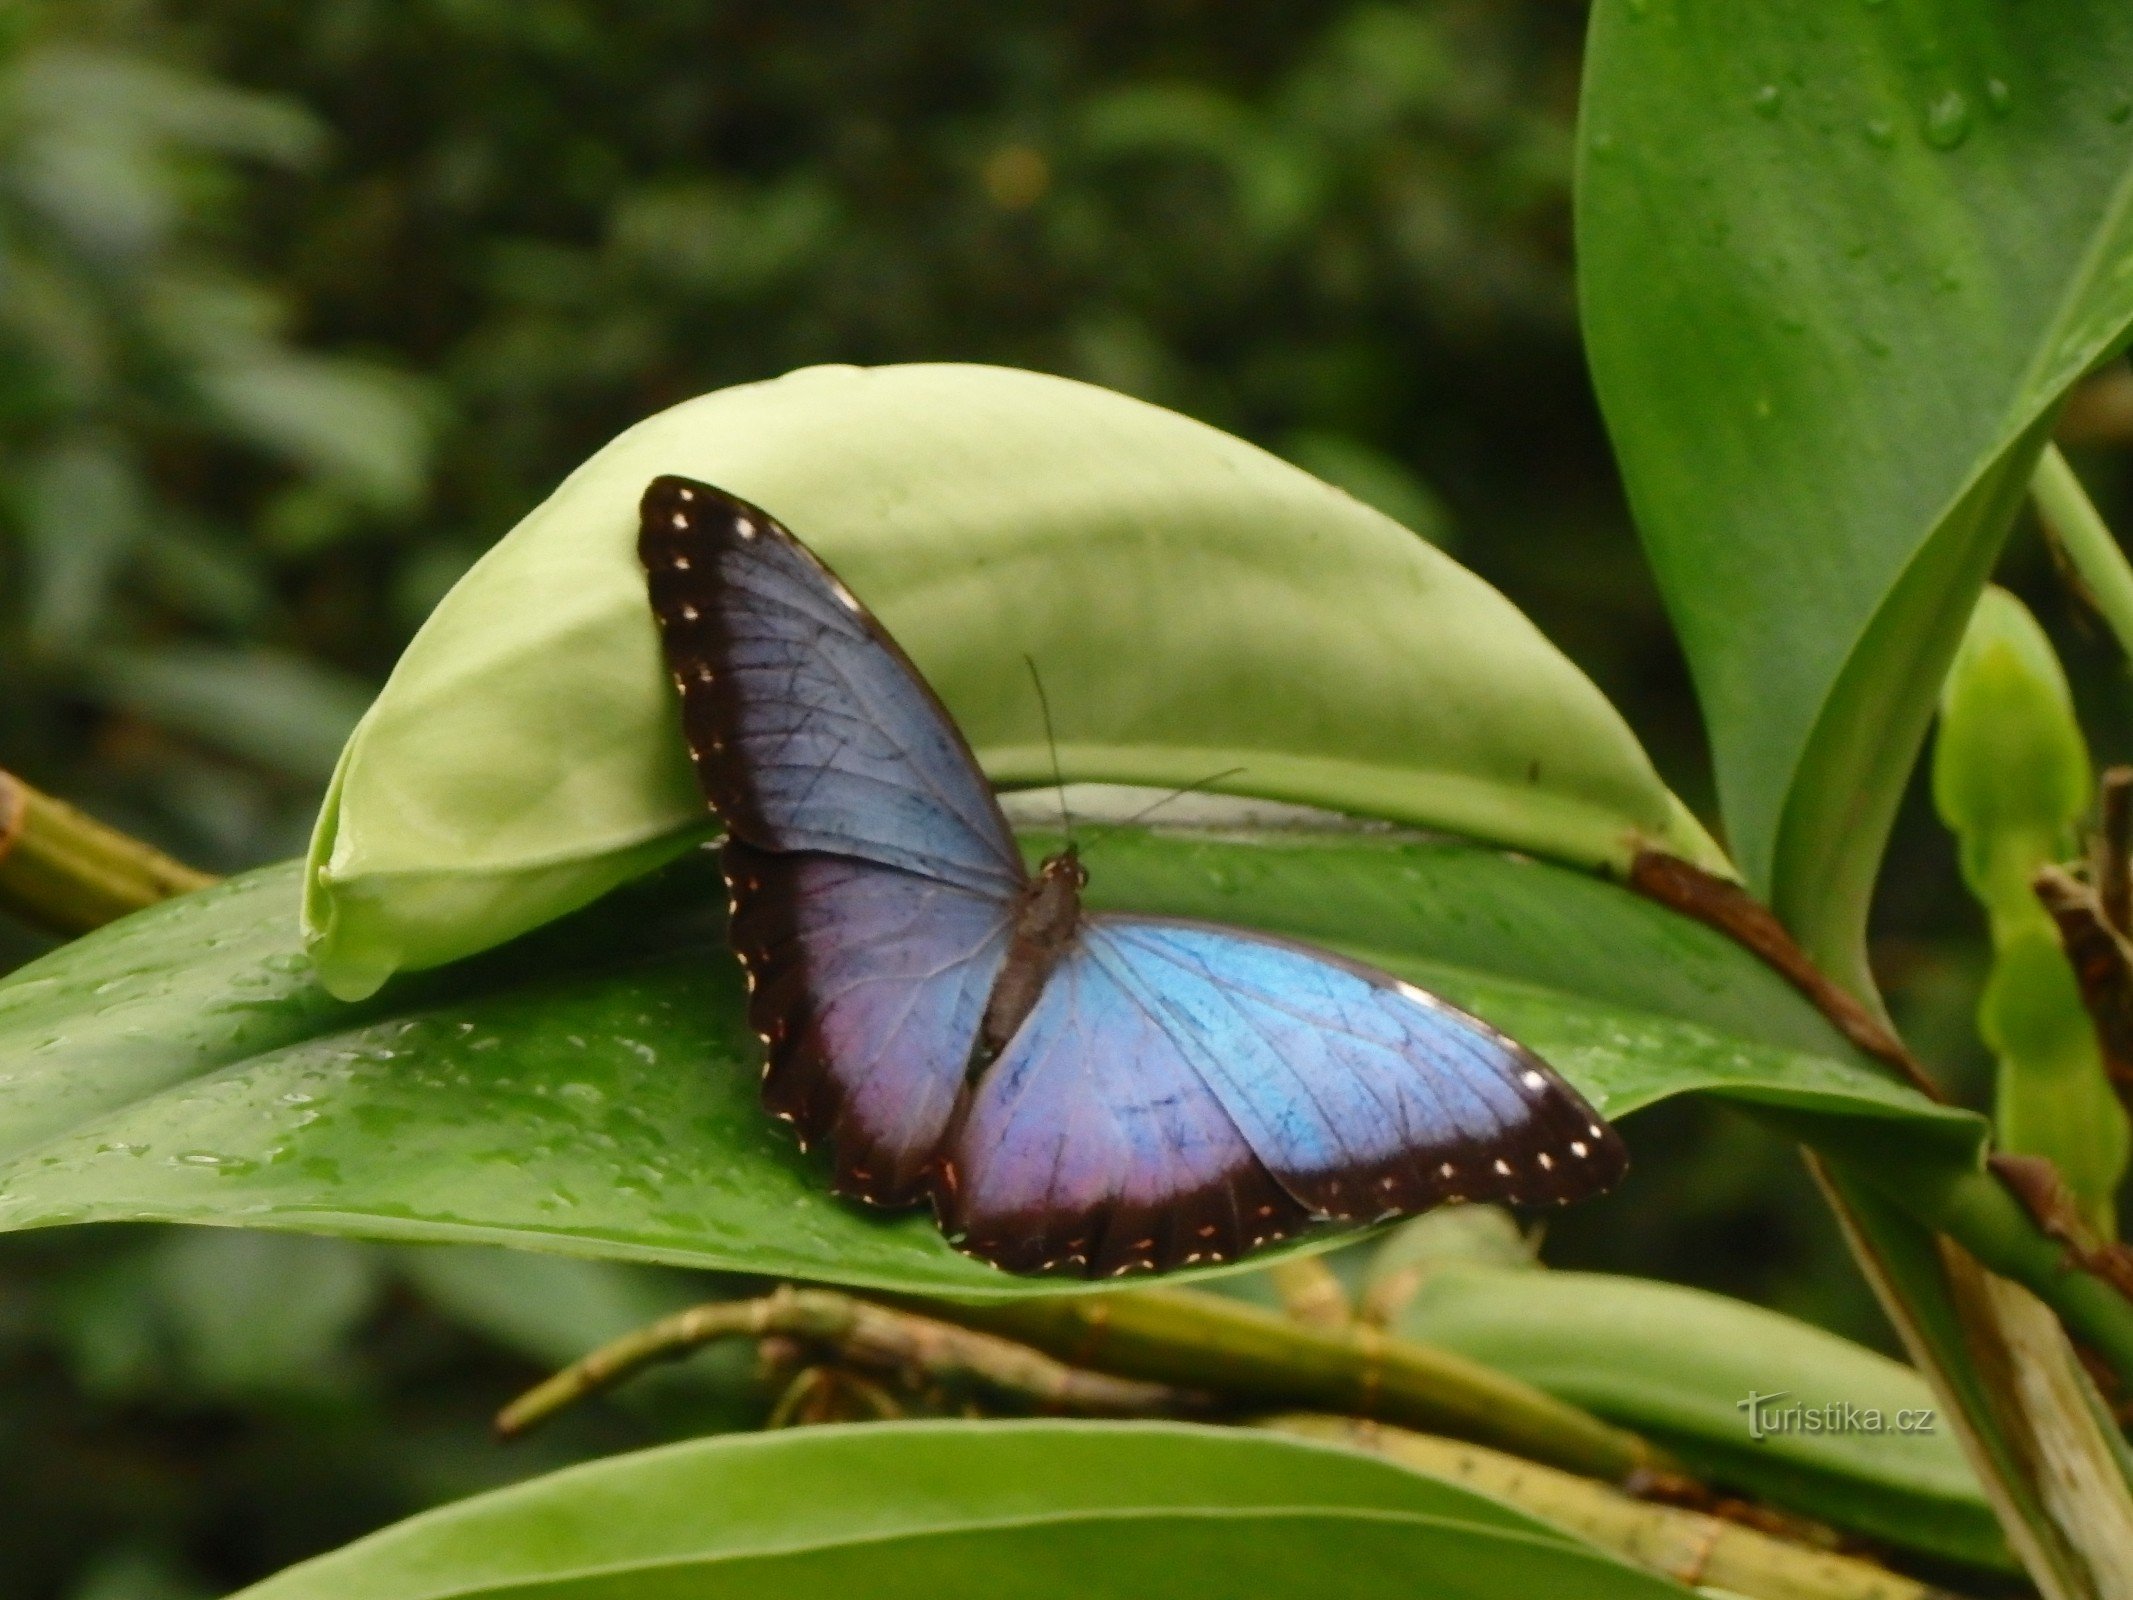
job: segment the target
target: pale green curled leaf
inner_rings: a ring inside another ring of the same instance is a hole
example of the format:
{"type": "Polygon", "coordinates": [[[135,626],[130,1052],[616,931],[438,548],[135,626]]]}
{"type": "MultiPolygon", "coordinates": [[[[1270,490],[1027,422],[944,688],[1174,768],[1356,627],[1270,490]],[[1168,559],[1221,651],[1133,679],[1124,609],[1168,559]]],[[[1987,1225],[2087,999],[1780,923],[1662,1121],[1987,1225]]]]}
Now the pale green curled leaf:
{"type": "Polygon", "coordinates": [[[709,395],[642,422],[594,456],[488,554],[437,608],[344,752],[314,843],[305,912],[315,958],[334,991],[359,997],[396,970],[431,966],[485,948],[585,902],[679,850],[704,827],[634,553],[637,502],[651,477],[671,471],[706,479],[763,505],[821,551],[910,651],[1000,785],[1049,782],[1053,764],[1024,657],[1040,671],[1056,717],[1060,766],[1084,780],[1212,786],[1445,829],[1584,865],[1621,867],[1647,844],[1729,871],[1598,691],[1495,591],[1386,517],[1252,446],[1175,414],[1084,384],[1003,368],[936,365],[816,369],[709,395]]]}
{"type": "Polygon", "coordinates": [[[2013,1564],[1990,1507],[1930,1386],[1910,1368],[1812,1326],[1755,1306],[1694,1289],[1637,1278],[1444,1261],[1431,1264],[1394,1325],[1401,1334],[1469,1354],[1666,1446],[1703,1477],[1797,1509],[1850,1531],[1935,1556],[2005,1570],[2013,1564]]]}
{"type": "MultiPolygon", "coordinates": [[[[702,853],[502,951],[401,981],[354,1007],[330,999],[303,958],[288,907],[294,871],[276,868],[158,907],[75,942],[0,984],[0,1228],[145,1217],[412,1239],[484,1241],[940,1295],[1048,1294],[1081,1288],[1080,1280],[1013,1278],[957,1255],[920,1214],[886,1217],[829,1198],[822,1171],[758,1105],[760,1046],[743,1017],[740,975],[723,941],[721,883],[702,853]]],[[[1982,1125],[1968,1113],[1937,1107],[1847,1054],[1823,1019],[1766,968],[1724,937],[1589,874],[1465,844],[1371,832],[1103,836],[1089,855],[1094,903],[1241,922],[1363,953],[1474,1008],[1543,1053],[1611,1115],[1681,1092],[1712,1091],[1836,1136],[1905,1150],[1926,1169],[1974,1169],[1982,1125]]]]}
{"type": "Polygon", "coordinates": [[[1594,374],[1639,527],[1696,677],[1713,743],[1728,836],[1745,872],[1820,962],[1862,983],[1865,909],[1886,836],[1951,657],[2064,390],[2122,340],[2133,311],[2133,122],[2123,112],[2133,75],[2133,10],[2113,0],[2069,0],[2049,15],[1942,0],[1907,5],[1717,6],[1686,0],[1601,0],[1593,15],[1584,86],[1577,226],[1581,305],[1594,374]]]}
{"type": "Polygon", "coordinates": [[[1995,1121],[1999,1144],[2010,1152],[2051,1157],[2097,1231],[2115,1237],[2115,1198],[2128,1161],[2127,1115],[2106,1077],[2099,1040],[2052,919],[2031,890],[2036,870],[2078,854],[2078,824],[2091,803],[2092,768],[2063,671],[2041,626],[2013,594],[1988,585],[1965,634],[1944,687],[1933,761],[1933,792],[1941,817],[1957,835],[1964,879],[1987,911],[1995,960],[1978,1011],[1980,1032],[1997,1057],[1995,1121]]]}
{"type": "Polygon", "coordinates": [[[2077,826],[2091,802],[2093,780],[2087,744],[2075,716],[2071,691],[2051,643],[2026,606],[2005,589],[1988,585],[1981,593],[1943,687],[1932,771],[1933,798],[1943,821],[1957,834],[1964,878],[1996,926],[2042,918],[2030,881],[2039,865],[2067,860],[2078,852],[2077,826]]]}
{"type": "Polygon", "coordinates": [[[685,1596],[876,1597],[1235,1597],[1239,1600],[1416,1594],[1486,1600],[1557,1594],[1608,1600],[1663,1600],[1689,1591],[1631,1569],[1479,1494],[1353,1453],[1228,1429],[1056,1422],[916,1423],[821,1428],[710,1439],[600,1461],[451,1505],[300,1565],[243,1592],[243,1600],[453,1600],[509,1595],[558,1600],[676,1600],[685,1596]]]}

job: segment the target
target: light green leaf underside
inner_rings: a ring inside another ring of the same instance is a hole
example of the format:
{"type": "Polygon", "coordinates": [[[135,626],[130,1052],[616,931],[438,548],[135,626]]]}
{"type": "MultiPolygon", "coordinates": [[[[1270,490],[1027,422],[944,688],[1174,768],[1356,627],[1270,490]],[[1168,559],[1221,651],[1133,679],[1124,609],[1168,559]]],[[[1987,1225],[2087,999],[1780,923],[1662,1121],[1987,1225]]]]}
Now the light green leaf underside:
{"type": "Polygon", "coordinates": [[[2133,313],[2133,117],[2133,11],[2105,0],[2074,0],[2042,23],[2020,8],[1917,3],[1833,7],[1713,7],[1680,0],[1602,0],[1594,15],[1583,108],[1578,214],[1581,302],[1595,376],[1641,531],[1695,673],[1714,746],[1729,837],[1744,870],[1822,962],[1855,977],[1865,908],[1887,832],[1948,662],[2065,387],[2120,343],[2133,313]]]}
{"type": "Polygon", "coordinates": [[[430,966],[489,946],[576,906],[671,854],[702,821],[634,552],[638,498],[665,471],[706,479],[765,506],[817,549],[870,605],[938,690],[996,783],[1049,780],[1052,758],[1024,657],[1040,671],[1056,718],[1059,764],[1074,779],[1212,787],[1421,824],[1590,866],[1624,864],[1646,842],[1727,870],[1600,693],[1494,590],[1382,514],[1248,444],[1180,416],[1088,385],[1010,369],[938,365],[816,369],[703,397],[641,423],[595,455],[482,560],[438,607],[345,751],[314,845],[307,913],[328,981],[356,996],[396,969],[430,966]]]}
{"type": "Polygon", "coordinates": [[[585,1465],[421,1516],[246,1590],[242,1600],[413,1600],[539,1594],[552,1600],[646,1600],[717,1595],[848,1596],[1409,1596],[1424,1572],[1432,1593],[1478,1600],[1551,1593],[1657,1600],[1687,1591],[1619,1565],[1482,1496],[1356,1455],[1209,1428],[1045,1423],[883,1424],[702,1440],[585,1465]]]}
{"type": "MultiPolygon", "coordinates": [[[[884,1218],[829,1198],[821,1171],[756,1104],[759,1047],[744,1023],[738,971],[722,944],[721,887],[706,858],[697,857],[491,956],[399,982],[361,1006],[332,1001],[307,967],[288,908],[294,869],[271,869],[128,919],[32,965],[0,986],[0,1227],[133,1218],[259,1226],[415,1239],[472,1240],[921,1292],[978,1295],[1061,1292],[1079,1281],[1011,1278],[955,1254],[921,1215],[884,1218]]],[[[1673,1093],[1702,1090],[1793,1108],[1957,1163],[1973,1160],[1979,1127],[1848,1058],[1819,1017],[1767,971],[1721,937],[1586,874],[1458,843],[1371,835],[1267,835],[1262,841],[1122,834],[1102,841],[1092,861],[1096,903],[1218,918],[1357,947],[1478,1010],[1542,1051],[1605,1111],[1617,1115],[1673,1093]]]]}
{"type": "Polygon", "coordinates": [[[1914,1370],[1805,1323],[1706,1292],[1634,1278],[1450,1263],[1434,1266],[1398,1321],[1398,1332],[1468,1354],[1666,1445],[1700,1474],[1882,1541],[2005,1570],[2013,1563],[1989,1505],[1934,1394],[1914,1370]],[[1824,1432],[1782,1415],[1792,1405],[1832,1416],[1831,1408],[1850,1406],[1855,1412],[1824,1432]],[[1763,1396],[1764,1438],[1754,1438],[1743,1404],[1751,1393],[1763,1396]],[[1898,1431],[1899,1413],[1929,1418],[1922,1432],[1898,1431]],[[1867,1412],[1879,1418],[1879,1432],[1859,1419],[1867,1412]]]}

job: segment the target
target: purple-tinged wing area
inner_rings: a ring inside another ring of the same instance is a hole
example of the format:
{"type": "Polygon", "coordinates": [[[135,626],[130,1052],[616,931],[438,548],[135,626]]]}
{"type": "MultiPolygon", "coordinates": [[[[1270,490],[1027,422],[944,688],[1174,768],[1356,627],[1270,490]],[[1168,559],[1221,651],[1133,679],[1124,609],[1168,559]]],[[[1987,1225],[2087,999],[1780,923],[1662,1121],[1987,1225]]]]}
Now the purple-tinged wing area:
{"type": "Polygon", "coordinates": [[[844,857],[810,853],[772,853],[729,840],[723,858],[734,906],[732,940],[750,978],[749,1020],[768,1046],[763,1095],[768,1109],[793,1121],[805,1141],[832,1145],[837,1192],[881,1205],[901,1206],[926,1198],[934,1156],[956,1105],[984,1006],[1008,948],[1009,912],[1001,901],[943,881],[844,857]]]}
{"type": "Polygon", "coordinates": [[[1419,1211],[1449,1199],[1549,1206],[1585,1199],[1613,1185],[1627,1165],[1624,1146],[1578,1094],[1536,1056],[1475,1017],[1391,975],[1320,951],[1234,929],[1190,922],[1109,916],[1092,918],[1082,937],[1089,957],[1139,1009],[1158,1023],[1280,1184],[1315,1216],[1360,1222],[1419,1211]]]}
{"type": "Polygon", "coordinates": [[[1038,1003],[1000,1057],[987,1068],[950,1140],[936,1199],[943,1227],[964,1250],[1012,1271],[1073,1273],[1093,1277],[1228,1260],[1305,1228],[1307,1214],[1268,1172],[1160,1015],[1146,1007],[1087,944],[1076,944],[1055,967],[1038,1003]]]}
{"type": "Polygon", "coordinates": [[[763,850],[828,852],[867,860],[1006,897],[1026,881],[1013,838],[961,733],[906,656],[834,575],[765,512],[708,485],[666,475],[653,481],[642,498],[639,546],[670,672],[681,693],[684,728],[701,787],[733,836],[763,850]]]}

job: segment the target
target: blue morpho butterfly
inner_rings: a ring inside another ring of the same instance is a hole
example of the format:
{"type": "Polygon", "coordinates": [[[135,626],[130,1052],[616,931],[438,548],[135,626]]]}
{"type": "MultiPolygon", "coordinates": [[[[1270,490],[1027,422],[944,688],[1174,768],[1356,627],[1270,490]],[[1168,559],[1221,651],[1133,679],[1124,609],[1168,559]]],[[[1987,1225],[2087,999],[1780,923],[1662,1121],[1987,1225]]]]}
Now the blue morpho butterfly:
{"type": "Polygon", "coordinates": [[[732,899],[731,937],[750,980],[749,1018],[768,1048],[766,1107],[833,1149],[837,1192],[888,1208],[930,1201],[943,1231],[965,1251],[1009,1270],[1105,1276],[1230,1259],[1322,1220],[1375,1221],[1456,1199],[1565,1204],[1605,1189],[1626,1165],[1621,1141],[1542,1061],[1489,1026],[1394,976],[1297,944],[1211,923],[1083,911],[1084,868],[1071,845],[1030,875],[968,744],[904,652],[830,571],[764,511],[706,484],[663,475],[642,498],[640,551],[700,786],[727,828],[722,860],[732,899]]]}

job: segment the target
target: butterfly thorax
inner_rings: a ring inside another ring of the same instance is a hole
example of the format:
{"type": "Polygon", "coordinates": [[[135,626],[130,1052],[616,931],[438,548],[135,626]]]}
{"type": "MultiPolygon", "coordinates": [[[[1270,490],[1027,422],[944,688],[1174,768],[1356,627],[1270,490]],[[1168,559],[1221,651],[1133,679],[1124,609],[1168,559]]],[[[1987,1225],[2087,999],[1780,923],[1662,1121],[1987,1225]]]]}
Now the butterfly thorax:
{"type": "Polygon", "coordinates": [[[988,1001],[973,1057],[972,1068],[982,1068],[998,1056],[1040,998],[1051,971],[1072,940],[1081,919],[1081,893],[1088,875],[1072,845],[1045,860],[1022,892],[1005,960],[988,1001]]]}

